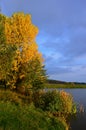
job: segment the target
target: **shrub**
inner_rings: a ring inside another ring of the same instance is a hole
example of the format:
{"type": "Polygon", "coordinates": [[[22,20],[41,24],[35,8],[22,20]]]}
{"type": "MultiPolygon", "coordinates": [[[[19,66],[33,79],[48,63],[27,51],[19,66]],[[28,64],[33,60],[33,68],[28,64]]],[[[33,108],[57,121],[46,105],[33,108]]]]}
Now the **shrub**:
{"type": "Polygon", "coordinates": [[[40,92],[40,91],[35,93],[34,96],[34,102],[35,106],[40,108],[45,111],[50,111],[52,113],[56,113],[57,111],[57,114],[61,114],[66,115],[71,114],[76,112],[76,108],[74,104],[73,99],[71,95],[63,91],[58,91],[54,90],[56,91],[51,91],[43,92],[45,91],[40,92]]]}
{"type": "Polygon", "coordinates": [[[76,113],[76,105],[74,104],[72,95],[64,91],[60,91],[59,93],[62,104],[63,107],[60,108],[62,108],[61,111],[67,114],[71,114],[76,113]]]}

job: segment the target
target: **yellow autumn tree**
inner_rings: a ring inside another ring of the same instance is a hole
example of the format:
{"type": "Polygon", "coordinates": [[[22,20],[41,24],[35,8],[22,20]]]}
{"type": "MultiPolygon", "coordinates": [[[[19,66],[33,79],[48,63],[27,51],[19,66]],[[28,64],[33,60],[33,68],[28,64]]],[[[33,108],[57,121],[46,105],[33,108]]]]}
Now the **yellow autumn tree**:
{"type": "MultiPolygon", "coordinates": [[[[40,88],[43,84],[45,77],[45,75],[43,65],[43,59],[41,53],[39,53],[37,44],[35,39],[37,34],[38,34],[38,28],[32,24],[31,17],[31,15],[22,13],[15,13],[10,17],[6,17],[5,15],[5,18],[3,22],[4,29],[5,41],[5,45],[9,47],[10,47],[14,50],[12,54],[13,54],[12,57],[13,57],[11,61],[10,59],[11,62],[8,62],[12,65],[11,66],[6,76],[7,77],[8,77],[6,82],[6,86],[8,86],[12,89],[15,89],[21,91],[26,91],[30,88],[35,89],[33,88],[37,89],[40,88]],[[15,49],[12,48],[17,48],[15,49]]],[[[9,59],[8,56],[7,59],[9,59]]],[[[6,81],[6,78],[5,79],[6,81]]]]}
{"type": "Polygon", "coordinates": [[[40,53],[38,51],[38,47],[35,41],[36,36],[38,32],[38,28],[32,24],[31,19],[31,15],[27,14],[26,15],[23,13],[16,13],[11,16],[13,17],[7,17],[5,21],[5,30],[6,42],[7,44],[11,44],[11,45],[13,44],[17,46],[18,48],[17,53],[20,53],[22,61],[22,62],[26,63],[24,62],[28,62],[28,60],[30,60],[35,57],[37,56],[37,57],[41,58],[40,55],[40,53]]]}

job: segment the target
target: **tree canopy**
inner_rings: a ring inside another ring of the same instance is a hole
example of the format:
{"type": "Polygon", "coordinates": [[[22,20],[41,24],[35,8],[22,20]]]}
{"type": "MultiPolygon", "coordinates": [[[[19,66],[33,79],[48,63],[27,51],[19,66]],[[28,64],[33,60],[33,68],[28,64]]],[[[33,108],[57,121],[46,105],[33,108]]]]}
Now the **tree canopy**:
{"type": "Polygon", "coordinates": [[[32,23],[30,14],[19,13],[15,13],[10,17],[5,16],[1,14],[0,15],[0,80],[4,82],[6,88],[14,89],[20,91],[25,91],[25,92],[30,88],[34,90],[42,87],[46,76],[45,77],[45,72],[43,62],[42,54],[38,51],[38,47],[36,41],[36,36],[38,33],[38,28],[33,24],[32,23]]]}

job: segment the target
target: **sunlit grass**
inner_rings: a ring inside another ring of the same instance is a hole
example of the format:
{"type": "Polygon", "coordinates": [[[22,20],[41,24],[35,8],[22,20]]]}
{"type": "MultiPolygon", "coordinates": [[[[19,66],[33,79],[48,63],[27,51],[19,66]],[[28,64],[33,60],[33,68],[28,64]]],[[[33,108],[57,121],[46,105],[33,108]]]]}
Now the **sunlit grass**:
{"type": "Polygon", "coordinates": [[[52,84],[46,83],[45,88],[86,88],[86,84],[75,84],[71,83],[59,84],[52,84]]]}

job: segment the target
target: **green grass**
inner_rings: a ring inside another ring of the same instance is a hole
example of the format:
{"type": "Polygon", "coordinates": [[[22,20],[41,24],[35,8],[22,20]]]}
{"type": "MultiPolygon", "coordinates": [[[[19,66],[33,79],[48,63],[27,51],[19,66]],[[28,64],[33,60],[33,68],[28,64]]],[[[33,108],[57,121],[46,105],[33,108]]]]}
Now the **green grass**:
{"type": "Polygon", "coordinates": [[[65,84],[67,83],[63,84],[52,84],[46,83],[45,88],[86,88],[86,84],[79,84],[69,83],[65,84]]]}
{"type": "Polygon", "coordinates": [[[13,104],[10,102],[0,102],[0,130],[66,130],[67,126],[64,120],[65,119],[59,118],[50,117],[47,113],[46,113],[39,109],[37,109],[32,105],[33,106],[29,105],[24,106],[18,105],[18,106],[14,104],[13,104]]]}

